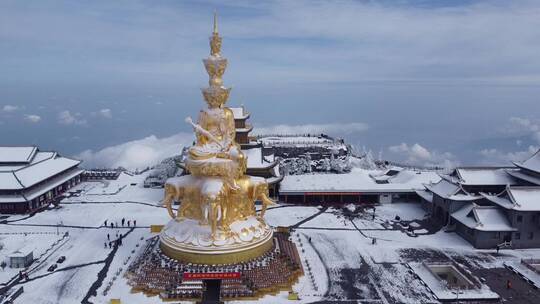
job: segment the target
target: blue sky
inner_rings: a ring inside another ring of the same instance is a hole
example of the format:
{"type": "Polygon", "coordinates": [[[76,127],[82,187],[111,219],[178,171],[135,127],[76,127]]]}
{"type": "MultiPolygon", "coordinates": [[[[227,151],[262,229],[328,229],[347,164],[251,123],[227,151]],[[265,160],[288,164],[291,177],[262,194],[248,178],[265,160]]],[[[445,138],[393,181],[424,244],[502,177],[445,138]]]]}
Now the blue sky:
{"type": "Polygon", "coordinates": [[[423,164],[447,163],[472,164],[503,163],[524,157],[540,145],[540,3],[536,1],[228,1],[226,5],[218,1],[0,1],[0,144],[34,144],[84,158],[93,165],[114,165],[114,161],[99,163],[104,149],[126,147],[120,144],[151,138],[146,145],[174,144],[170,137],[190,131],[183,118],[194,114],[204,105],[198,89],[208,83],[201,59],[207,55],[213,10],[219,13],[221,34],[224,38],[223,53],[230,60],[224,83],[233,87],[229,105],[245,104],[252,114],[252,122],[258,129],[271,130],[278,125],[294,130],[304,130],[307,124],[317,131],[325,126],[335,135],[343,136],[357,147],[364,147],[387,158],[423,164]]]}

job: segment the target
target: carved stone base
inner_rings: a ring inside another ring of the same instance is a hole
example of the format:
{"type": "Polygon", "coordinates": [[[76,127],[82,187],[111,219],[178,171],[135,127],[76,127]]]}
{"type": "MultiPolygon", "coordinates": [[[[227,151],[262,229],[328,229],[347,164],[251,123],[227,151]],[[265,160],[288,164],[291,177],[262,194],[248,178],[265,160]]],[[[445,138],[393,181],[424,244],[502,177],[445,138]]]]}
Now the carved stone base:
{"type": "Polygon", "coordinates": [[[160,247],[165,254],[170,257],[184,262],[209,265],[239,263],[255,258],[262,255],[273,247],[273,231],[268,225],[260,221],[255,217],[249,217],[245,219],[232,222],[230,231],[218,231],[216,239],[212,239],[209,225],[201,225],[197,221],[189,219],[175,219],[170,221],[162,230],[160,236],[160,247]]]}

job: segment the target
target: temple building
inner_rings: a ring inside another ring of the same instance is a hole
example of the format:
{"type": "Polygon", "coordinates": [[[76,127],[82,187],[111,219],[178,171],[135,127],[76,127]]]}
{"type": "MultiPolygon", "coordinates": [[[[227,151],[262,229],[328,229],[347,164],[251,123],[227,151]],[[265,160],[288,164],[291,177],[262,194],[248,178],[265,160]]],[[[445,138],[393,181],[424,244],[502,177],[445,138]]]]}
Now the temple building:
{"type": "Polygon", "coordinates": [[[239,107],[231,107],[228,109],[232,110],[234,118],[236,135],[235,133],[235,141],[243,148],[250,146],[251,142],[248,134],[252,131],[253,127],[247,121],[250,117],[250,113],[245,110],[244,104],[239,107]]]}
{"type": "MultiPolygon", "coordinates": [[[[442,178],[436,172],[403,170],[393,176],[384,176],[388,174],[375,175],[366,170],[353,170],[349,173],[340,174],[334,173],[317,173],[301,175],[287,175],[280,184],[279,197],[280,201],[287,203],[312,205],[351,204],[362,204],[391,203],[395,200],[402,201],[418,201],[419,197],[415,189],[423,188],[423,184],[438,181],[442,178]],[[385,183],[380,182],[384,177],[385,183]]],[[[391,174],[391,169],[386,173],[391,174]]]]}
{"type": "Polygon", "coordinates": [[[523,248],[536,248],[540,246],[540,175],[540,158],[539,151],[523,162],[516,162],[514,167],[467,167],[457,168],[447,175],[441,175],[442,179],[436,183],[425,184],[425,190],[418,190],[417,193],[422,196],[424,205],[430,213],[433,223],[444,226],[446,230],[455,232],[475,247],[485,249],[500,247],[523,248]]]}
{"type": "Polygon", "coordinates": [[[262,141],[254,137],[250,136],[250,132],[253,130],[253,126],[247,122],[251,115],[246,109],[244,105],[239,106],[241,107],[230,107],[229,109],[233,111],[235,126],[235,141],[241,146],[243,153],[245,153],[248,159],[247,168],[247,175],[262,177],[266,179],[269,185],[270,196],[277,197],[278,186],[283,177],[279,170],[279,163],[278,158],[276,158],[272,149],[264,149],[262,141]]]}
{"type": "Polygon", "coordinates": [[[456,211],[469,203],[482,200],[481,192],[488,193],[498,193],[504,190],[507,185],[517,185],[518,181],[506,172],[512,168],[498,167],[462,167],[454,169],[450,174],[441,174],[442,180],[437,183],[431,183],[425,185],[431,196],[430,206],[428,210],[437,224],[446,225],[450,219],[450,214],[456,211]]]}
{"type": "MultiPolygon", "coordinates": [[[[507,231],[515,231],[513,235],[507,234],[507,239],[512,241],[513,248],[521,248],[540,247],[540,187],[514,186],[508,186],[503,192],[495,195],[491,194],[481,193],[481,195],[500,210],[500,213],[504,214],[508,223],[513,229],[507,231]]],[[[506,223],[505,220],[500,223],[506,223]]]]}
{"type": "MultiPolygon", "coordinates": [[[[425,185],[427,192],[431,194],[431,199],[427,208],[431,215],[432,220],[437,224],[442,225],[446,225],[450,219],[450,214],[458,210],[468,203],[481,198],[466,191],[459,183],[455,183],[447,177],[444,176],[438,183],[430,183],[425,185]]],[[[422,197],[428,201],[427,195],[422,197]]]]}
{"type": "Polygon", "coordinates": [[[57,152],[49,151],[40,151],[37,147],[33,146],[16,147],[12,146],[0,146],[0,213],[5,213],[9,214],[18,213],[32,213],[46,207],[50,204],[56,202],[62,194],[67,190],[80,182],[83,170],[79,168],[80,161],[60,156],[57,152]]]}

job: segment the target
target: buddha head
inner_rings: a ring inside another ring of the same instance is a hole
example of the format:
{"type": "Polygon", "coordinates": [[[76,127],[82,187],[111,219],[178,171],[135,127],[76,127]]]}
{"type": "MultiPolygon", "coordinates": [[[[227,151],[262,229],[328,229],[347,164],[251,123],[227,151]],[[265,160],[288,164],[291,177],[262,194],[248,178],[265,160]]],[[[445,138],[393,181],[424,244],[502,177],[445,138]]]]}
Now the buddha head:
{"type": "Polygon", "coordinates": [[[218,108],[223,106],[227,100],[229,96],[230,90],[230,88],[218,87],[210,87],[208,88],[202,89],[202,91],[204,98],[207,103],[209,108],[218,108]]]}

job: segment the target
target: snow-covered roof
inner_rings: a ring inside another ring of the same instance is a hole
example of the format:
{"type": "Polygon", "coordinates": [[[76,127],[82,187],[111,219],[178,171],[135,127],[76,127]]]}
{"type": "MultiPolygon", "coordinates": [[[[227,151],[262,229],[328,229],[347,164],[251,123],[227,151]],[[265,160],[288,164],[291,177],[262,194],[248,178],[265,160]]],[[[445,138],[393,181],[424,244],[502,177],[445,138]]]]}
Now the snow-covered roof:
{"type": "Polygon", "coordinates": [[[540,187],[508,187],[509,196],[516,205],[515,209],[525,211],[540,211],[540,187]]]}
{"type": "Polygon", "coordinates": [[[28,201],[38,197],[43,194],[58,186],[83,173],[82,169],[75,168],[65,173],[48,180],[48,182],[38,187],[34,187],[29,191],[25,192],[25,196],[28,201]]]}
{"type": "Polygon", "coordinates": [[[506,209],[510,209],[520,211],[540,211],[540,187],[528,187],[508,186],[504,192],[498,195],[493,195],[482,193],[483,196],[490,201],[506,209]]]}
{"type": "Polygon", "coordinates": [[[480,198],[479,196],[472,195],[462,189],[460,185],[453,183],[446,178],[442,178],[438,183],[432,184],[434,183],[425,184],[425,188],[443,198],[447,198],[451,200],[458,201],[471,201],[480,198]]]}
{"type": "Polygon", "coordinates": [[[458,184],[451,183],[451,182],[446,179],[439,179],[441,180],[437,183],[431,184],[426,184],[425,187],[430,191],[442,197],[446,198],[459,192],[461,189],[458,184]]]}
{"type": "Polygon", "coordinates": [[[233,113],[234,119],[246,119],[249,117],[249,113],[244,110],[246,109],[242,106],[240,107],[229,107],[229,108],[233,113]]]}
{"type": "Polygon", "coordinates": [[[34,246],[30,244],[29,245],[25,245],[25,246],[12,252],[9,256],[15,258],[23,258],[28,256],[28,255],[33,253],[35,246],[34,246]]]}
{"type": "Polygon", "coordinates": [[[0,163],[28,163],[31,161],[38,149],[34,146],[0,146],[0,163]]]}
{"type": "Polygon", "coordinates": [[[19,190],[28,188],[47,179],[63,172],[80,164],[80,161],[59,156],[53,152],[37,152],[31,161],[27,164],[19,166],[0,166],[0,190],[19,190]]]}
{"type": "Polygon", "coordinates": [[[349,192],[378,193],[383,192],[408,193],[412,193],[417,189],[424,189],[422,184],[437,181],[441,178],[435,172],[427,171],[420,172],[404,170],[399,174],[404,174],[399,181],[393,180],[387,184],[378,184],[370,177],[370,173],[377,173],[377,171],[354,168],[350,173],[340,174],[317,174],[291,175],[285,176],[283,180],[280,184],[280,194],[287,194],[302,193],[309,192],[313,193],[330,192],[349,192]]]}
{"type": "Polygon", "coordinates": [[[263,157],[262,153],[262,149],[259,147],[255,147],[257,148],[246,149],[241,151],[246,155],[247,159],[247,167],[250,168],[269,168],[274,166],[277,164],[274,160],[274,154],[263,157]]]}
{"type": "Polygon", "coordinates": [[[492,206],[479,206],[473,203],[469,203],[450,215],[455,219],[469,228],[481,231],[516,231],[517,229],[511,226],[504,212],[500,208],[492,206]]]}
{"type": "Polygon", "coordinates": [[[526,160],[520,163],[521,162],[514,162],[515,165],[521,168],[522,168],[535,172],[540,173],[540,148],[539,150],[526,160]]]}
{"type": "Polygon", "coordinates": [[[423,190],[416,190],[415,192],[422,198],[427,201],[431,203],[433,202],[433,193],[429,191],[423,190]]]}
{"type": "Polygon", "coordinates": [[[462,185],[472,185],[470,186],[479,185],[512,185],[517,184],[516,180],[506,172],[505,168],[482,168],[456,168],[456,172],[459,178],[462,185]]]}
{"type": "Polygon", "coordinates": [[[247,128],[237,128],[235,129],[236,133],[245,133],[249,132],[254,129],[253,128],[251,125],[247,124],[246,127],[247,128]]]}
{"type": "Polygon", "coordinates": [[[319,136],[267,136],[259,138],[264,146],[285,146],[289,147],[292,146],[296,147],[311,146],[318,146],[329,147],[335,145],[341,148],[346,148],[345,145],[336,143],[332,140],[325,137],[319,136]]]}
{"type": "Polygon", "coordinates": [[[524,173],[522,170],[507,170],[507,173],[518,179],[537,185],[540,185],[540,178],[538,177],[533,176],[529,174],[524,173]]]}
{"type": "Polygon", "coordinates": [[[503,208],[508,209],[513,209],[514,207],[514,203],[506,196],[491,195],[489,194],[484,193],[480,193],[482,196],[491,202],[503,208]]]}
{"type": "Polygon", "coordinates": [[[388,182],[391,179],[395,178],[403,169],[402,167],[392,166],[392,167],[384,171],[370,174],[371,178],[372,178],[376,181],[384,181],[388,182]]]}

